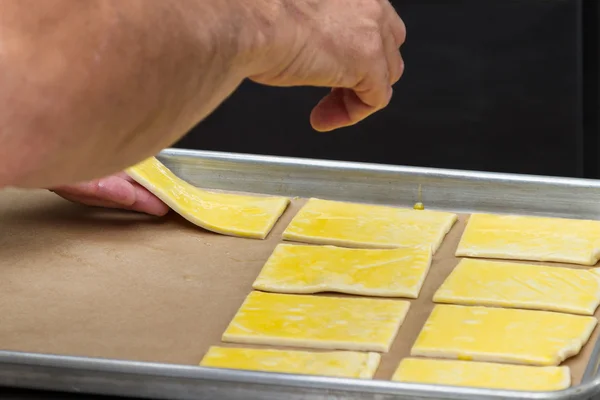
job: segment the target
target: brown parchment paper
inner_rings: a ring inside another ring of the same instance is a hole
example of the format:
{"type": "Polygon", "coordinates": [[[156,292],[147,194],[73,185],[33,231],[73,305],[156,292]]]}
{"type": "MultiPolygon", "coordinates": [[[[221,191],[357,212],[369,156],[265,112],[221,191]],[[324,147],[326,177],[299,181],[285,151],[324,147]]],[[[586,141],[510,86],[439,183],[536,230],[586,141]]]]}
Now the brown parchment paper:
{"type": "MultiPolygon", "coordinates": [[[[220,340],[221,335],[249,292],[254,279],[281,238],[281,233],[302,204],[303,200],[294,200],[266,240],[243,239],[213,234],[196,227],[173,213],[163,219],[132,213],[86,207],[69,203],[46,191],[0,191],[0,349],[9,350],[157,362],[198,365],[210,345],[224,345],[220,340]]],[[[432,295],[459,261],[453,256],[467,217],[462,214],[459,222],[452,228],[435,257],[419,298],[411,301],[411,308],[389,353],[384,354],[375,379],[390,379],[400,360],[409,355],[410,348],[433,307],[432,295]]],[[[580,354],[565,363],[572,368],[573,384],[579,383],[598,335],[598,328],[580,354]]]]}

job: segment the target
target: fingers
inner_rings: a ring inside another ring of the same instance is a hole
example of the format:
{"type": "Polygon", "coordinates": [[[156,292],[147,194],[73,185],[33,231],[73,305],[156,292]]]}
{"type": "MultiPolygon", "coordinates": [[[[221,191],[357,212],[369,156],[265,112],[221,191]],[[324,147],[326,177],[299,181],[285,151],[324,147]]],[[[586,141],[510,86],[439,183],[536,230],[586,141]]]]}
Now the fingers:
{"type": "Polygon", "coordinates": [[[63,198],[74,203],[97,207],[108,208],[119,208],[123,209],[124,207],[123,205],[106,200],[91,196],[79,195],[74,195],[70,193],[58,191],[54,191],[63,198]]]}
{"type": "MultiPolygon", "coordinates": [[[[323,98],[311,112],[310,121],[314,129],[321,132],[331,131],[340,128],[353,125],[369,116],[384,106],[377,107],[366,104],[355,90],[343,88],[335,88],[324,98],[323,98]]],[[[391,88],[388,83],[389,92],[387,95],[386,105],[392,94],[391,88]]]]}
{"type": "Polygon", "coordinates": [[[388,68],[389,80],[390,84],[393,85],[398,82],[402,75],[404,71],[404,63],[394,36],[391,32],[388,26],[388,33],[383,35],[382,39],[385,52],[385,55],[388,68]]]}
{"type": "Polygon", "coordinates": [[[355,92],[349,89],[341,88],[334,88],[328,95],[323,98],[311,112],[310,120],[311,124],[315,130],[322,132],[330,131],[335,129],[352,125],[364,118],[373,112],[373,107],[365,104],[359,99],[355,92]]]}
{"type": "Polygon", "coordinates": [[[353,125],[363,120],[372,114],[385,107],[391,99],[393,91],[391,86],[387,64],[382,67],[386,71],[379,74],[373,74],[356,88],[352,89],[342,88],[335,88],[314,107],[311,113],[310,120],[312,127],[316,130],[322,132],[331,131],[340,128],[353,125]]]}
{"type": "Polygon", "coordinates": [[[392,86],[398,81],[404,72],[404,63],[400,53],[400,48],[404,43],[406,36],[406,29],[404,23],[392,5],[388,0],[381,0],[384,10],[385,19],[382,31],[382,39],[386,54],[389,72],[392,86]]]}
{"type": "Polygon", "coordinates": [[[94,181],[62,186],[52,190],[61,196],[64,194],[73,197],[92,198],[96,198],[100,200],[108,201],[125,206],[131,206],[135,201],[135,193],[131,184],[122,178],[117,176],[112,176],[94,181]]]}
{"type": "Polygon", "coordinates": [[[406,35],[405,25],[398,14],[388,0],[380,0],[382,10],[380,24],[380,35],[378,39],[378,47],[371,41],[371,48],[365,48],[365,54],[372,54],[368,63],[369,69],[360,82],[350,89],[335,88],[313,109],[310,119],[312,127],[318,131],[329,131],[355,124],[388,105],[393,92],[392,87],[401,77],[404,71],[404,64],[400,51],[400,46],[404,43],[406,35]]]}
{"type": "Polygon", "coordinates": [[[356,94],[361,101],[372,108],[373,112],[385,107],[390,102],[392,91],[390,81],[390,70],[383,45],[380,45],[380,53],[377,58],[372,60],[371,70],[353,89],[356,94]]]}
{"type": "Polygon", "coordinates": [[[99,198],[81,195],[72,195],[68,193],[60,193],[58,190],[56,193],[65,199],[72,202],[89,206],[95,207],[119,209],[134,211],[156,216],[163,216],[168,213],[169,209],[165,204],[156,199],[149,201],[137,201],[130,206],[125,206],[119,203],[112,202],[112,201],[99,198]]]}
{"type": "Polygon", "coordinates": [[[403,63],[393,37],[388,30],[387,40],[380,42],[377,57],[373,58],[370,72],[354,88],[334,88],[313,110],[310,117],[311,124],[316,131],[325,132],[356,124],[389,104],[393,93],[392,86],[401,76],[403,69],[403,63]]]}
{"type": "Polygon", "coordinates": [[[400,17],[391,3],[387,0],[381,0],[388,23],[395,41],[397,48],[403,45],[406,39],[406,27],[403,21],[400,17]]]}
{"type": "Polygon", "coordinates": [[[112,208],[117,208],[146,213],[151,215],[162,216],[169,212],[169,207],[143,187],[122,174],[90,182],[64,186],[52,189],[53,192],[70,201],[87,205],[92,206],[112,208]]]}
{"type": "Polygon", "coordinates": [[[151,193],[145,188],[137,183],[138,182],[133,182],[132,185],[135,191],[136,200],[132,206],[128,208],[134,211],[143,212],[151,215],[160,216],[166,215],[169,211],[169,207],[163,202],[158,198],[151,193]]]}
{"type": "Polygon", "coordinates": [[[132,185],[134,189],[136,201],[132,205],[130,209],[141,212],[144,212],[152,215],[161,216],[167,214],[170,208],[161,200],[141,185],[133,180],[133,179],[123,171],[116,176],[120,176],[132,185]]]}

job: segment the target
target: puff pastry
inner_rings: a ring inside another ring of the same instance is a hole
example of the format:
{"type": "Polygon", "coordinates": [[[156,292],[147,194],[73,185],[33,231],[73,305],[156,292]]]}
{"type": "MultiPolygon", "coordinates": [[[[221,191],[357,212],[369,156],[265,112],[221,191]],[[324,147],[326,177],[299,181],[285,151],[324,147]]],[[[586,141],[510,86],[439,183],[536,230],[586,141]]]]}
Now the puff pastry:
{"type": "Polygon", "coordinates": [[[568,388],[571,384],[570,370],[567,366],[553,367],[541,367],[479,362],[429,359],[407,358],[402,360],[392,379],[397,381],[413,383],[457,386],[492,389],[530,391],[556,391],[568,388]]]}
{"type": "Polygon", "coordinates": [[[436,305],[411,349],[411,356],[418,356],[455,359],[471,361],[481,361],[543,366],[556,366],[566,359],[579,353],[582,347],[588,340],[597,323],[597,319],[593,317],[542,311],[449,305],[436,305]]]}
{"type": "Polygon", "coordinates": [[[456,256],[539,261],[548,261],[588,265],[595,265],[600,256],[600,221],[509,215],[473,214],[469,219],[456,252],[456,256]]]}
{"type": "Polygon", "coordinates": [[[248,296],[222,336],[224,342],[330,349],[365,351],[387,352],[408,311],[410,303],[405,301],[363,298],[335,297],[265,293],[253,290],[248,296]]]}
{"type": "Polygon", "coordinates": [[[377,353],[371,352],[366,353],[345,351],[323,352],[314,352],[291,350],[231,348],[212,346],[202,360],[199,366],[210,367],[284,373],[371,379],[379,366],[381,356],[377,353]]]}
{"type": "Polygon", "coordinates": [[[254,289],[272,292],[309,294],[321,292],[335,292],[358,295],[417,298],[429,269],[432,257],[430,247],[410,247],[394,249],[353,249],[328,246],[279,244],[267,261],[253,285],[254,289]]]}
{"type": "Polygon", "coordinates": [[[227,235],[259,239],[264,239],[272,229],[291,201],[283,197],[268,197],[212,192],[195,187],[179,178],[155,158],[151,157],[140,163],[125,170],[128,175],[155,195],[176,212],[192,223],[205,229],[214,232],[227,235]]]}
{"type": "Polygon", "coordinates": [[[435,293],[433,299],[437,303],[447,303],[467,305],[498,306],[502,307],[532,309],[572,313],[592,316],[600,303],[600,276],[585,269],[579,269],[483,260],[463,259],[452,272],[435,293]]]}
{"type": "Polygon", "coordinates": [[[327,244],[348,247],[371,248],[393,248],[409,246],[431,246],[433,254],[437,251],[443,240],[457,219],[457,214],[447,212],[399,208],[377,205],[360,204],[326,200],[311,198],[298,213],[287,227],[283,234],[285,240],[317,244],[327,244]]]}

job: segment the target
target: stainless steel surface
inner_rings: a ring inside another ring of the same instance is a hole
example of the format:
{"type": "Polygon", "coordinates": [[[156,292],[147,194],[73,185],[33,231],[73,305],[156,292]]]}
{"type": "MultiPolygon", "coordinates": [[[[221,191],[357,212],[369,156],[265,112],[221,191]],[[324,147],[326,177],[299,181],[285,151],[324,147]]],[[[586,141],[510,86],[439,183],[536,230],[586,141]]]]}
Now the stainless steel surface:
{"type": "MultiPolygon", "coordinates": [[[[178,175],[191,183],[202,187],[305,197],[309,196],[384,204],[411,205],[417,200],[419,183],[422,187],[423,202],[426,206],[462,212],[495,212],[520,213],[579,218],[600,218],[600,181],[484,173],[269,157],[169,149],[162,152],[159,158],[178,175]]],[[[310,400],[343,399],[380,400],[403,399],[464,399],[475,400],[498,399],[588,399],[600,393],[600,377],[598,373],[600,346],[597,342],[582,384],[564,391],[549,393],[517,392],[407,384],[385,381],[371,381],[227,370],[215,370],[197,367],[0,351],[0,384],[18,387],[61,390],[73,392],[171,399],[306,399],[310,400]]]]}
{"type": "Polygon", "coordinates": [[[195,185],[219,189],[234,189],[243,191],[305,197],[312,196],[334,199],[412,206],[418,199],[418,185],[422,184],[422,197],[426,206],[462,212],[480,211],[546,215],[576,218],[600,218],[600,181],[577,179],[420,168],[278,157],[269,157],[172,149],[163,152],[160,159],[177,174],[195,185]]]}

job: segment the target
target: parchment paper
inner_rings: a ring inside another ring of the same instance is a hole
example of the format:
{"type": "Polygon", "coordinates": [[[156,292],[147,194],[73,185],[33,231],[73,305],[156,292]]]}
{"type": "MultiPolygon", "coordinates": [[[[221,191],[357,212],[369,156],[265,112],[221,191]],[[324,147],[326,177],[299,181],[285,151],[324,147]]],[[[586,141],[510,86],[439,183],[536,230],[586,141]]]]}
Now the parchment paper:
{"type": "MultiPolygon", "coordinates": [[[[125,212],[85,207],[69,203],[46,191],[0,191],[0,348],[7,350],[197,365],[210,345],[221,345],[221,335],[249,292],[254,280],[281,237],[282,232],[304,201],[295,199],[266,240],[243,239],[213,234],[196,227],[175,214],[160,218],[125,212]]],[[[448,235],[437,253],[419,298],[411,301],[411,308],[390,352],[383,356],[375,379],[390,379],[400,360],[407,355],[433,306],[431,299],[435,291],[459,261],[453,256],[467,217],[463,215],[448,235]]],[[[598,333],[598,328],[580,355],[565,362],[571,367],[574,385],[580,381],[598,333]]]]}

